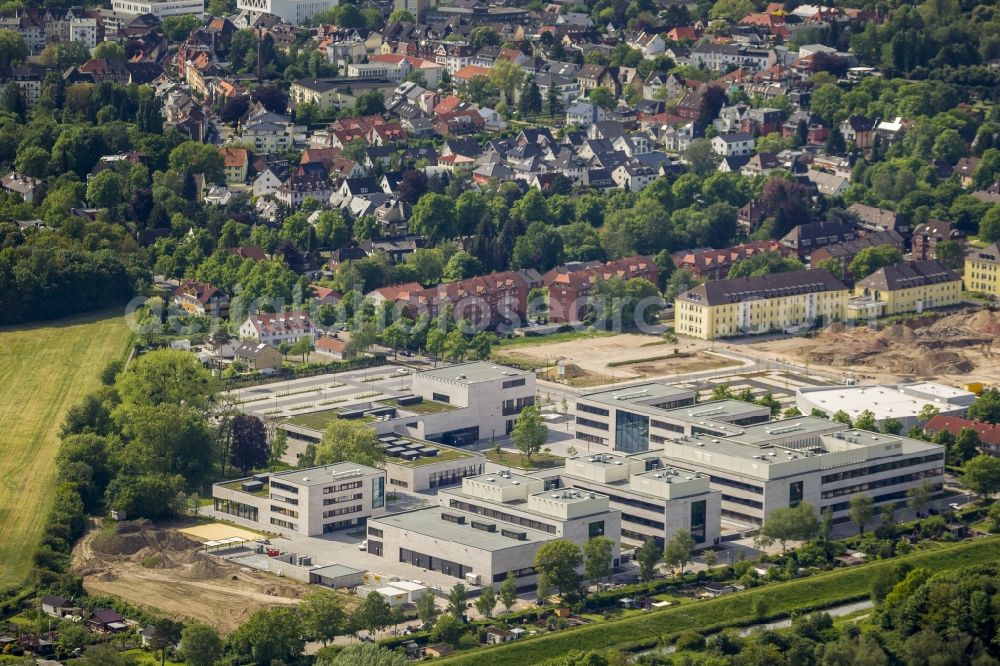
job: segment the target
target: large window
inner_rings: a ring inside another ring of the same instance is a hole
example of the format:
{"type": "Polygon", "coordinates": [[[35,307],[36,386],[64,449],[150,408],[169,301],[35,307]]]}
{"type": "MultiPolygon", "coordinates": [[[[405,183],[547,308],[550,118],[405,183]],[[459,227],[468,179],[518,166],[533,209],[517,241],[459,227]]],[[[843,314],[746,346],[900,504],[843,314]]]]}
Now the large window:
{"type": "Polygon", "coordinates": [[[692,502],[691,506],[690,527],[691,536],[696,544],[703,543],[706,541],[706,500],[692,502]]]}
{"type": "Polygon", "coordinates": [[[381,476],[379,476],[372,479],[372,508],[379,508],[384,506],[385,496],[384,490],[385,478],[381,476]]]}
{"type": "Polygon", "coordinates": [[[797,507],[802,501],[803,497],[803,481],[798,481],[790,483],[789,494],[789,507],[797,507]]]}
{"type": "Polygon", "coordinates": [[[605,530],[605,526],[604,521],[597,521],[589,524],[588,529],[588,538],[592,539],[599,536],[604,536],[605,530]]]}
{"type": "Polygon", "coordinates": [[[649,428],[648,417],[618,409],[616,415],[615,449],[628,453],[646,452],[649,448],[649,428]]]}

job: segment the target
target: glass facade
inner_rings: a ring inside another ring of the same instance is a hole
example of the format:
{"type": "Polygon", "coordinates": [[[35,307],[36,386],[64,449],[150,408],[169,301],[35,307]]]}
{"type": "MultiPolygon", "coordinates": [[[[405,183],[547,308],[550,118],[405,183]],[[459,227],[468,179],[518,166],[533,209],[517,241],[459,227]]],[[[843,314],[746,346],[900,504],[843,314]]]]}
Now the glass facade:
{"type": "Polygon", "coordinates": [[[628,412],[618,409],[616,415],[615,450],[630,453],[636,453],[648,451],[649,447],[649,420],[647,416],[628,412]]]}
{"type": "Polygon", "coordinates": [[[385,478],[381,476],[372,479],[372,508],[379,508],[384,506],[385,498],[385,491],[384,493],[385,478]]]}
{"type": "Polygon", "coordinates": [[[692,538],[697,545],[706,541],[706,500],[694,501],[691,505],[690,530],[692,538]]]}
{"type": "Polygon", "coordinates": [[[411,550],[399,548],[399,561],[405,563],[418,567],[440,572],[464,580],[465,574],[474,572],[472,567],[463,564],[450,561],[411,550]]]}
{"type": "Polygon", "coordinates": [[[604,521],[597,521],[589,524],[588,529],[588,538],[592,539],[599,536],[604,536],[605,530],[605,525],[604,521]]]}

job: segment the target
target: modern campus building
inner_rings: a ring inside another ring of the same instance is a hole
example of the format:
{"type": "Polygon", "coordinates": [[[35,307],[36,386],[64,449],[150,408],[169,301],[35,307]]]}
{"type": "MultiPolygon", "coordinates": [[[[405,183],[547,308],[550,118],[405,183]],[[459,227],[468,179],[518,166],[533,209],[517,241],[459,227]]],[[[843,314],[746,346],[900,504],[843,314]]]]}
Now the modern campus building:
{"type": "Polygon", "coordinates": [[[845,412],[853,421],[865,411],[871,411],[878,425],[889,419],[899,420],[905,430],[918,424],[918,415],[928,405],[937,409],[938,413],[948,416],[963,416],[976,395],[968,391],[932,382],[921,382],[913,384],[860,386],[803,387],[796,390],[796,406],[804,413],[811,413],[815,408],[831,416],[839,411],[845,412]]]}
{"type": "Polygon", "coordinates": [[[425,440],[416,440],[392,434],[378,436],[387,456],[385,467],[390,490],[402,490],[410,492],[431,491],[460,483],[465,477],[480,475],[485,471],[485,456],[481,453],[432,443],[425,440]]]}
{"type": "MultiPolygon", "coordinates": [[[[811,415],[771,422],[769,408],[733,400],[694,403],[694,391],[658,383],[651,383],[581,396],[576,405],[577,438],[587,443],[586,462],[567,461],[563,484],[598,489],[611,497],[612,506],[638,518],[661,522],[650,514],[635,514],[623,500],[639,499],[622,491],[652,487],[641,483],[644,477],[618,471],[615,487],[590,486],[583,481],[608,459],[613,467],[625,467],[627,459],[642,462],[634,468],[655,475],[673,467],[681,471],[670,476],[672,484],[691,475],[691,485],[675,492],[671,485],[669,499],[688,497],[679,493],[698,488],[698,475],[707,475],[709,490],[721,493],[721,517],[746,524],[759,524],[770,510],[806,500],[820,509],[830,507],[836,519],[844,519],[850,493],[867,492],[878,503],[897,501],[912,487],[927,479],[940,486],[944,452],[939,446],[907,438],[849,430],[847,425],[811,415]]],[[[914,415],[928,402],[949,414],[949,406],[967,406],[973,394],[924,382],[903,387],[826,387],[798,389],[798,409],[807,414],[815,407],[830,415],[842,408],[855,416],[866,408],[885,409],[878,403],[903,397],[914,415]],[[848,394],[854,406],[846,404],[848,394]]],[[[682,508],[673,514],[664,506],[663,536],[684,525],[682,508]]],[[[622,525],[627,539],[654,533],[630,528],[643,523],[623,514],[622,525]]],[[[653,513],[660,513],[659,502],[648,502],[653,513]]],[[[707,499],[708,514],[711,521],[713,499],[707,499]]],[[[906,424],[902,410],[892,412],[906,424]]]]}
{"type": "Polygon", "coordinates": [[[705,283],[680,294],[675,301],[675,329],[677,333],[704,340],[773,332],[797,332],[825,322],[839,321],[845,318],[849,291],[846,286],[826,270],[814,269],[776,273],[760,276],[721,280],[705,283]]]}
{"type": "Polygon", "coordinates": [[[112,7],[114,12],[123,14],[138,15],[151,14],[161,19],[168,16],[195,14],[199,15],[204,13],[205,9],[204,0],[113,0],[112,7]]]}
{"type": "MultiPolygon", "coordinates": [[[[369,421],[379,435],[395,435],[452,445],[464,445],[510,433],[517,417],[524,408],[535,403],[535,373],[484,362],[470,362],[419,372],[413,376],[411,388],[412,395],[351,405],[338,410],[329,410],[330,418],[361,418],[369,421]]],[[[281,426],[293,438],[308,442],[318,442],[322,434],[321,430],[298,424],[294,418],[281,426]]]]}
{"type": "Polygon", "coordinates": [[[316,14],[330,9],[338,4],[338,0],[237,0],[237,10],[249,12],[251,19],[262,13],[272,14],[279,17],[284,21],[294,26],[299,25],[316,14]]]}
{"type": "Polygon", "coordinates": [[[229,516],[235,523],[274,533],[311,536],[335,531],[365,524],[369,518],[385,514],[385,470],[347,462],[324,466],[267,474],[213,484],[214,509],[229,516]]]}
{"type": "Polygon", "coordinates": [[[965,260],[964,279],[967,291],[978,292],[990,295],[995,298],[1000,297],[1000,243],[994,243],[984,249],[973,248],[966,255],[965,260]]]}
{"type": "Polygon", "coordinates": [[[853,297],[848,300],[847,319],[865,319],[910,312],[920,313],[928,309],[956,305],[962,301],[962,277],[933,259],[908,263],[899,263],[883,267],[855,284],[853,297]]]}
{"type": "Polygon", "coordinates": [[[904,503],[909,490],[928,481],[938,490],[943,484],[945,450],[941,446],[915,439],[847,428],[842,424],[817,418],[799,417],[749,427],[737,436],[717,438],[707,436],[685,437],[664,444],[662,455],[669,462],[709,475],[710,487],[722,493],[721,513],[723,518],[750,524],[760,524],[770,511],[807,501],[820,511],[830,510],[835,522],[847,521],[851,496],[862,493],[871,497],[875,506],[904,503]]]}
{"type": "Polygon", "coordinates": [[[689,530],[697,548],[718,544],[720,536],[721,493],[710,488],[710,481],[707,475],[671,466],[658,455],[644,454],[631,455],[599,454],[578,456],[567,459],[564,467],[539,472],[535,475],[545,478],[548,488],[558,478],[559,487],[600,494],[609,497],[609,507],[621,511],[621,537],[639,544],[652,537],[661,548],[679,528],[689,530]]]}
{"type": "Polygon", "coordinates": [[[444,490],[438,494],[439,506],[387,515],[368,522],[368,552],[392,560],[444,573],[477,585],[499,584],[512,572],[520,587],[530,587],[535,581],[534,557],[541,545],[556,539],[568,539],[582,547],[592,537],[607,535],[614,543],[613,564],[619,563],[618,535],[621,529],[621,513],[610,508],[607,495],[571,489],[545,489],[546,481],[540,477],[504,472],[465,478],[460,489],[444,490]]]}
{"type": "Polygon", "coordinates": [[[575,424],[576,437],[598,452],[614,451],[629,454],[642,453],[681,435],[708,434],[722,436],[739,431],[741,426],[768,421],[770,417],[769,407],[733,400],[722,400],[696,404],[696,392],[690,389],[680,388],[660,383],[652,382],[644,384],[586,394],[577,399],[575,424]]]}

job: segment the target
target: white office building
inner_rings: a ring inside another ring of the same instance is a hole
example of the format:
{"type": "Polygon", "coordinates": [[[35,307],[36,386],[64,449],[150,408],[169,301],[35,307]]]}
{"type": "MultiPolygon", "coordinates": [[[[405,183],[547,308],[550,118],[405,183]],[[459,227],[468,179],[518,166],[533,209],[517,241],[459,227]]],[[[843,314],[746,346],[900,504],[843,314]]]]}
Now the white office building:
{"type": "Polygon", "coordinates": [[[332,465],[255,476],[213,484],[214,510],[228,515],[234,523],[274,533],[311,536],[364,525],[368,519],[385,513],[385,470],[345,462],[332,465]]]}
{"type": "Polygon", "coordinates": [[[289,24],[296,26],[320,12],[328,10],[338,5],[338,0],[237,0],[237,10],[248,12],[252,19],[263,13],[273,14],[289,24]]]}
{"type": "Polygon", "coordinates": [[[601,494],[608,496],[610,508],[621,511],[621,537],[639,545],[651,537],[661,547],[681,528],[690,533],[697,548],[718,545],[720,537],[721,515],[721,493],[710,488],[709,475],[670,466],[659,456],[648,454],[629,456],[617,454],[593,454],[566,459],[565,467],[539,472],[537,476],[544,478],[549,488],[557,478],[560,487],[601,494]]]}
{"type": "Polygon", "coordinates": [[[567,539],[582,547],[590,538],[607,535],[614,543],[613,564],[618,565],[620,556],[617,535],[621,532],[620,512],[609,508],[608,496],[571,489],[545,490],[545,480],[536,477],[512,473],[499,473],[464,479],[461,489],[441,491],[438,496],[440,506],[383,516],[368,522],[368,552],[417,567],[441,572],[475,585],[500,584],[511,572],[521,588],[533,586],[536,579],[534,555],[543,544],[556,539],[567,539]]]}
{"type": "Polygon", "coordinates": [[[112,8],[116,13],[120,13],[136,15],[151,14],[160,18],[169,16],[193,14],[199,15],[205,12],[204,0],[112,0],[112,8]]]}

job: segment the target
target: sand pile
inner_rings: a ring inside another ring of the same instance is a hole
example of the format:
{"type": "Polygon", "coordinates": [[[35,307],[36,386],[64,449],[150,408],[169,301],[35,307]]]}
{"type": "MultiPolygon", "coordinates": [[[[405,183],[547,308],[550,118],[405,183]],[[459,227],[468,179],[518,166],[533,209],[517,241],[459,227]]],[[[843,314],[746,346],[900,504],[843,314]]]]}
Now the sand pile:
{"type": "Polygon", "coordinates": [[[201,544],[176,531],[157,528],[148,521],[130,521],[115,524],[112,528],[94,536],[91,546],[94,552],[101,555],[113,557],[131,557],[139,555],[146,557],[157,554],[190,551],[196,550],[201,544]]]}
{"type": "Polygon", "coordinates": [[[207,555],[196,555],[192,564],[178,574],[181,577],[190,580],[208,580],[220,578],[228,575],[229,571],[226,566],[218,560],[207,555]]]}
{"type": "Polygon", "coordinates": [[[802,348],[802,356],[810,363],[842,368],[860,366],[906,375],[923,375],[960,374],[972,372],[976,366],[962,350],[971,348],[988,354],[993,341],[1000,336],[1000,314],[986,310],[968,310],[956,314],[916,317],[899,321],[875,330],[864,327],[851,328],[841,323],[833,324],[815,336],[812,343],[802,348]]]}

